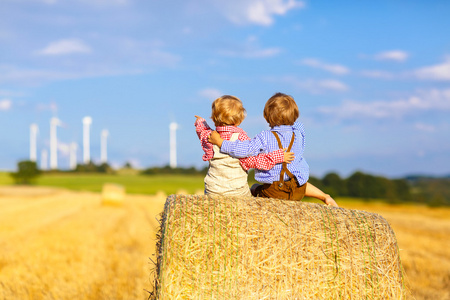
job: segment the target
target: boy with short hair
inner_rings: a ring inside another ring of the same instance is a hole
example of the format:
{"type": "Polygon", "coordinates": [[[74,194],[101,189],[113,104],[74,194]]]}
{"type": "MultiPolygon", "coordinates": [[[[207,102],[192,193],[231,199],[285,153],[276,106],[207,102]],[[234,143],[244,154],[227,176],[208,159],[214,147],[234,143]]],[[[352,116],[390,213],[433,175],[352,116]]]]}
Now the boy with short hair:
{"type": "MultiPolygon", "coordinates": [[[[197,134],[201,142],[202,148],[205,152],[202,158],[205,161],[209,161],[208,173],[205,177],[205,194],[214,195],[232,195],[251,196],[247,181],[248,176],[247,171],[251,168],[265,170],[269,170],[275,165],[280,163],[292,161],[293,157],[293,153],[286,153],[282,148],[269,153],[263,153],[259,155],[240,159],[233,158],[226,154],[220,153],[220,149],[208,142],[208,138],[212,131],[204,119],[196,115],[196,120],[195,125],[197,134]]],[[[246,112],[240,99],[234,96],[225,95],[216,99],[212,104],[212,112],[211,117],[221,138],[227,140],[233,141],[238,140],[242,141],[250,139],[245,131],[238,127],[245,118],[246,112]]]]}
{"type": "Polygon", "coordinates": [[[309,178],[309,167],[303,156],[305,148],[305,131],[302,123],[297,121],[299,114],[298,107],[294,100],[291,96],[281,93],[276,93],[267,102],[264,109],[264,117],[269,124],[271,129],[260,133],[250,141],[242,141],[236,142],[223,140],[218,134],[212,132],[209,139],[210,142],[220,147],[220,151],[233,157],[241,158],[266,153],[287,147],[287,151],[292,151],[295,155],[294,160],[288,165],[285,163],[275,165],[271,170],[255,170],[255,179],[264,184],[251,187],[254,196],[294,200],[301,200],[304,196],[313,197],[322,200],[326,205],[338,206],[331,196],[324,193],[313,185],[307,182],[309,178]]]}

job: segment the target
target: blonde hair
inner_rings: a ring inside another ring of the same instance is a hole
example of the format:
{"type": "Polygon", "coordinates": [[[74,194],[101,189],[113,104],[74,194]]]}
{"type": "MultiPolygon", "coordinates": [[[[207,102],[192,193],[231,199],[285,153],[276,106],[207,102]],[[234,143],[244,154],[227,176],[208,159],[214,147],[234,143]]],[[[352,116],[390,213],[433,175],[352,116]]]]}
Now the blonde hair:
{"type": "Polygon", "coordinates": [[[215,124],[215,126],[235,125],[236,126],[242,123],[246,116],[246,111],[240,99],[234,96],[229,95],[225,95],[216,99],[212,104],[212,111],[211,118],[215,124]]]}
{"type": "Polygon", "coordinates": [[[293,125],[299,116],[299,110],[297,105],[292,96],[281,93],[275,93],[266,103],[264,109],[264,117],[269,124],[272,129],[274,126],[287,125],[293,125]]]}

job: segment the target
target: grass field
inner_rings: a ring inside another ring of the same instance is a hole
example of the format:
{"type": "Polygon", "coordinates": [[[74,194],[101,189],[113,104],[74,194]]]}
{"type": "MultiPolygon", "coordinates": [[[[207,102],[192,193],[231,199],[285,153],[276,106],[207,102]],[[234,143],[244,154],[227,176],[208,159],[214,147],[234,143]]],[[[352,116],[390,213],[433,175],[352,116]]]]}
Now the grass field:
{"type": "MultiPolygon", "coordinates": [[[[163,209],[165,196],[135,195],[127,194],[123,205],[102,205],[100,193],[81,191],[71,191],[59,188],[6,186],[0,186],[0,299],[147,299],[148,293],[144,290],[152,288],[149,280],[151,268],[149,257],[154,257],[155,235],[158,225],[156,217],[163,209]]],[[[450,299],[450,209],[407,205],[390,205],[382,203],[368,203],[345,199],[336,199],[342,207],[379,213],[387,219],[396,233],[412,299],[450,299]]],[[[89,182],[79,182],[74,189],[85,190],[92,186],[89,182]]],[[[7,178],[0,176],[0,184],[7,184],[7,178]]]]}
{"type": "MultiPolygon", "coordinates": [[[[183,190],[191,194],[204,189],[203,176],[162,175],[153,175],[149,176],[141,175],[119,175],[97,174],[85,174],[60,173],[56,174],[46,174],[37,178],[35,185],[66,188],[71,190],[84,191],[100,192],[104,183],[116,183],[124,186],[127,193],[134,194],[146,194],[155,195],[158,191],[163,191],[167,194],[171,194],[175,193],[179,190],[183,190]]],[[[0,172],[0,186],[14,184],[8,173],[0,172]]]]}
{"type": "Polygon", "coordinates": [[[13,181],[10,175],[6,172],[0,172],[0,186],[3,185],[8,185],[13,184],[13,181]]]}

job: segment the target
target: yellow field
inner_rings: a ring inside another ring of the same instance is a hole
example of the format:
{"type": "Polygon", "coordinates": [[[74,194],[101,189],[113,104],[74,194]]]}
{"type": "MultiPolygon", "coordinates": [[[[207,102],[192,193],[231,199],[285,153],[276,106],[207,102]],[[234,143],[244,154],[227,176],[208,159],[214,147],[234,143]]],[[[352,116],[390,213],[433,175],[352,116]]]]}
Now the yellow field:
{"type": "Polygon", "coordinates": [[[100,194],[90,193],[79,193],[60,190],[40,188],[0,188],[0,299],[147,299],[148,293],[144,290],[150,288],[149,276],[151,267],[149,258],[154,253],[155,235],[158,223],[155,217],[162,210],[165,197],[127,196],[122,206],[106,206],[101,204],[100,194]]]}
{"type": "MultiPolygon", "coordinates": [[[[147,299],[151,284],[149,280],[152,265],[148,257],[154,258],[155,236],[158,225],[156,217],[163,209],[165,196],[147,196],[127,195],[122,205],[102,205],[100,194],[44,188],[0,187],[0,299],[147,299]]],[[[450,299],[450,209],[434,209],[412,206],[391,206],[384,204],[368,204],[341,202],[342,207],[360,209],[379,213],[389,221],[397,235],[402,260],[407,274],[409,286],[415,299],[450,299]]]]}
{"type": "Polygon", "coordinates": [[[446,300],[450,299],[450,208],[432,208],[420,206],[406,205],[399,205],[393,206],[380,203],[367,204],[357,203],[348,203],[342,202],[343,207],[375,212],[383,216],[390,224],[396,235],[400,250],[400,255],[406,274],[408,286],[411,291],[413,299],[446,300]]]}

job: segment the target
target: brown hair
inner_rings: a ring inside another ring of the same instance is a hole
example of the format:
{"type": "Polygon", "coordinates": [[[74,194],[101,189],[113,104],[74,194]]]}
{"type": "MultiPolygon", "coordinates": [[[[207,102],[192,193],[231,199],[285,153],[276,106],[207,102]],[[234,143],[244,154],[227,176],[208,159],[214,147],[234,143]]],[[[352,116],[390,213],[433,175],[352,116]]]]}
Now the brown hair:
{"type": "Polygon", "coordinates": [[[234,96],[229,95],[225,95],[216,99],[212,104],[212,111],[211,118],[215,124],[215,126],[236,125],[236,126],[242,123],[246,116],[246,111],[240,99],[234,96]]]}
{"type": "Polygon", "coordinates": [[[293,125],[299,116],[299,110],[297,105],[292,96],[281,93],[276,93],[266,102],[264,110],[264,117],[269,124],[272,129],[274,126],[285,125],[293,125]]]}

